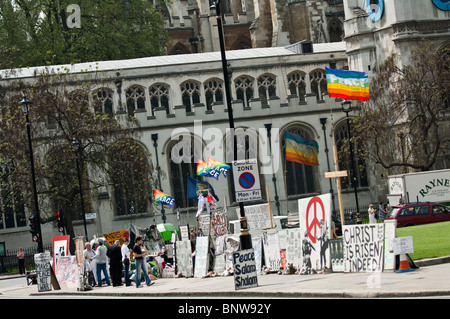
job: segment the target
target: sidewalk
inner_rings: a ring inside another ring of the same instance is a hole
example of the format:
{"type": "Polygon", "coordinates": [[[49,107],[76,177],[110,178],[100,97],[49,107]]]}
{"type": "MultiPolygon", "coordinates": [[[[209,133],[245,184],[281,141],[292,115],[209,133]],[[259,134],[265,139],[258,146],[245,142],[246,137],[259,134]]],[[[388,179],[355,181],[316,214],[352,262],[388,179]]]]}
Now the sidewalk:
{"type": "Polygon", "coordinates": [[[119,287],[106,286],[88,291],[79,291],[72,285],[62,284],[60,290],[54,290],[46,292],[38,292],[36,284],[17,289],[1,292],[1,295],[12,297],[57,296],[129,297],[172,298],[281,298],[408,298],[427,296],[433,297],[450,296],[450,257],[419,262],[415,263],[421,267],[411,272],[399,273],[392,272],[372,273],[333,273],[310,275],[285,275],[271,274],[258,276],[258,287],[239,290],[235,290],[233,276],[208,278],[179,278],[157,279],[154,285],[137,289],[134,285],[127,287],[123,285],[119,287]]]}

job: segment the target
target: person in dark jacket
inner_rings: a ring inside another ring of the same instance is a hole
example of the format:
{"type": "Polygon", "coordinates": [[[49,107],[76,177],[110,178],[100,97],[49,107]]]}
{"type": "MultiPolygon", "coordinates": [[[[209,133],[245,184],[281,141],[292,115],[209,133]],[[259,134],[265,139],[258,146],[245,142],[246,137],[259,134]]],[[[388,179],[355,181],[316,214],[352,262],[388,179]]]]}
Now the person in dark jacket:
{"type": "Polygon", "coordinates": [[[120,244],[120,240],[116,240],[114,244],[110,247],[109,251],[110,265],[110,270],[113,286],[121,286],[122,284],[122,256],[120,244]]]}

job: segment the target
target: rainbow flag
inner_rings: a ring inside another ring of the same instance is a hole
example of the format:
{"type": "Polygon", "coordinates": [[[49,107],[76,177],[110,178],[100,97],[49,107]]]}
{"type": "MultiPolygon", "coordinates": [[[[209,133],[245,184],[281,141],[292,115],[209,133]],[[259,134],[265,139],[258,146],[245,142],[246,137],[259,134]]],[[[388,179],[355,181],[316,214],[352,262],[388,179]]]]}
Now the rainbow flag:
{"type": "Polygon", "coordinates": [[[286,131],[285,134],[285,157],[287,161],[291,161],[306,165],[315,166],[319,165],[318,162],[318,155],[319,149],[318,144],[316,141],[304,138],[302,136],[286,131]]]}
{"type": "Polygon", "coordinates": [[[227,175],[227,173],[230,168],[230,166],[226,164],[221,163],[213,159],[209,158],[208,159],[208,166],[209,170],[208,171],[208,176],[210,177],[214,177],[217,181],[221,172],[225,178],[227,175]]]}
{"type": "Polygon", "coordinates": [[[197,176],[207,176],[208,174],[209,169],[208,165],[209,164],[204,161],[199,159],[197,163],[197,176]]]}
{"type": "Polygon", "coordinates": [[[175,200],[170,196],[166,194],[159,190],[155,189],[154,191],[154,195],[156,203],[160,203],[169,206],[170,208],[174,208],[174,206],[175,200]]]}
{"type": "Polygon", "coordinates": [[[369,101],[369,81],[367,72],[363,72],[344,70],[340,70],[325,68],[328,87],[328,93],[329,97],[334,97],[343,99],[348,100],[352,100],[369,101]]]}

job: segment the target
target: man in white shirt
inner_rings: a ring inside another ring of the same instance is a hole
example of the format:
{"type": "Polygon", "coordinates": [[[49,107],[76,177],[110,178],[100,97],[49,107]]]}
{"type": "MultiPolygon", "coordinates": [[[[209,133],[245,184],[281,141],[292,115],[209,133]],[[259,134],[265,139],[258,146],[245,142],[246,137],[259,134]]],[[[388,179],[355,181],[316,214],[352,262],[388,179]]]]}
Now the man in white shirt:
{"type": "Polygon", "coordinates": [[[122,257],[122,261],[124,265],[124,277],[126,287],[131,285],[131,281],[129,272],[130,262],[130,249],[128,248],[129,242],[128,238],[124,238],[123,243],[121,247],[122,257]]]}

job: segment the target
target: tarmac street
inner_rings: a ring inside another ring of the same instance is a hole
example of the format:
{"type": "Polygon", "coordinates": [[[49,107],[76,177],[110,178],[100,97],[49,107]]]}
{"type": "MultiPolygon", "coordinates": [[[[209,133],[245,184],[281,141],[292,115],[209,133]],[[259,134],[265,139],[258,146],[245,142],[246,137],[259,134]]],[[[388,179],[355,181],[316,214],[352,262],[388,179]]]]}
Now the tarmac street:
{"type": "Polygon", "coordinates": [[[450,263],[441,263],[429,265],[420,262],[420,267],[411,272],[397,273],[392,271],[377,273],[331,273],[308,275],[286,275],[270,274],[257,276],[258,287],[235,290],[234,276],[205,278],[164,278],[154,280],[155,284],[149,287],[136,288],[134,285],[127,287],[125,285],[117,287],[109,286],[97,287],[87,291],[78,291],[73,284],[62,284],[60,290],[53,290],[45,292],[38,292],[37,284],[28,286],[24,277],[24,286],[5,289],[0,288],[0,298],[28,298],[49,296],[60,297],[66,296],[118,298],[124,297],[157,298],[179,298],[183,299],[208,298],[223,298],[236,300],[240,298],[389,298],[450,297],[450,263]]]}

